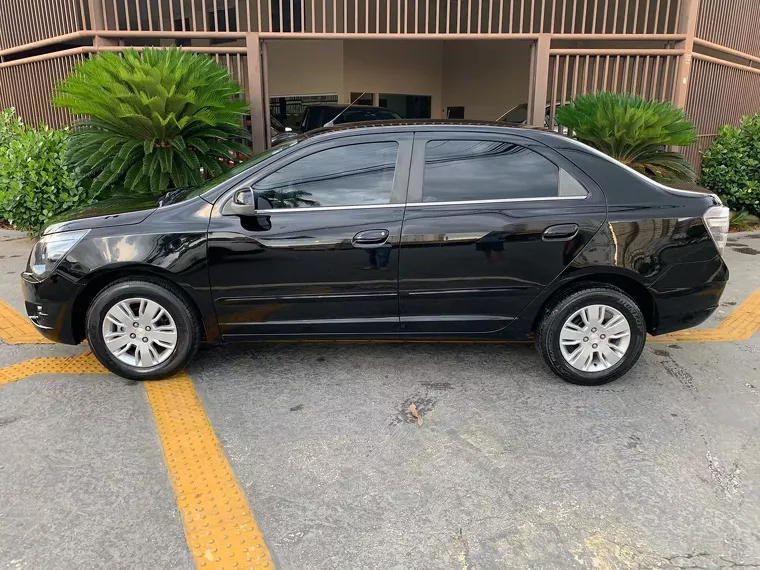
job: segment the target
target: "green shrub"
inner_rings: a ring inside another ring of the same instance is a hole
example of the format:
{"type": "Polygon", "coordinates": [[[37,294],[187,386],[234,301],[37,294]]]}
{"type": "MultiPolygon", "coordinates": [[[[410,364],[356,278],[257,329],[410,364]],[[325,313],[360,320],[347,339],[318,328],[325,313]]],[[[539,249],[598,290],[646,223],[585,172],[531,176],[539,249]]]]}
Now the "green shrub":
{"type": "Polygon", "coordinates": [[[84,174],[93,178],[93,189],[98,192],[116,184],[129,194],[143,193],[158,196],[168,189],[200,184],[205,176],[214,176],[229,168],[230,159],[236,151],[247,155],[251,149],[235,141],[248,138],[241,126],[243,116],[248,113],[248,104],[239,97],[244,93],[225,68],[206,56],[176,50],[148,49],[140,53],[131,49],[120,55],[113,53],[100,54],[80,64],[70,76],[58,85],[54,103],[86,118],[77,124],[71,134],[69,159],[72,164],[81,168],[84,174]]]}
{"type": "Polygon", "coordinates": [[[755,215],[760,215],[760,114],[744,117],[740,128],[730,125],[722,126],[715,140],[703,155],[700,183],[720,196],[731,209],[744,210],[755,215]]]}
{"type": "Polygon", "coordinates": [[[15,108],[8,108],[0,112],[0,148],[2,148],[9,143],[11,139],[23,129],[23,123],[15,114],[15,108]]]}
{"type": "Polygon", "coordinates": [[[3,111],[0,132],[0,217],[19,229],[38,231],[53,217],[75,206],[90,202],[90,195],[80,184],[75,172],[68,167],[66,161],[67,131],[48,128],[43,125],[38,130],[24,125],[14,115],[12,109],[3,111]]]}
{"type": "Polygon", "coordinates": [[[753,229],[759,225],[760,225],[760,219],[746,211],[739,211],[741,212],[732,211],[730,213],[729,224],[729,228],[738,231],[745,231],[753,229]]]}
{"type": "Polygon", "coordinates": [[[696,140],[696,132],[693,125],[684,112],[668,102],[646,100],[637,95],[600,92],[578,96],[573,102],[557,110],[557,122],[571,130],[577,139],[603,152],[647,176],[663,180],[694,180],[695,176],[693,169],[686,159],[679,153],[667,151],[666,146],[688,146],[696,140]]]}

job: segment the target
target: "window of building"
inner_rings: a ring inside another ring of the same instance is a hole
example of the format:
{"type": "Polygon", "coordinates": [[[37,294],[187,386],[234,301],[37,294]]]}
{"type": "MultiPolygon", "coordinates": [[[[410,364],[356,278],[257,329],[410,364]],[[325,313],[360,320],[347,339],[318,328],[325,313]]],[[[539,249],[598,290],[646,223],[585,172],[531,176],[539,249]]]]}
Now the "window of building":
{"type": "Polygon", "coordinates": [[[432,96],[426,96],[401,94],[379,93],[379,106],[392,110],[402,117],[408,119],[427,119],[431,118],[432,102],[432,96]]]}
{"type": "Polygon", "coordinates": [[[237,32],[236,8],[233,6],[226,8],[221,8],[215,11],[212,10],[207,13],[207,25],[209,31],[228,32],[237,32]]]}
{"type": "Polygon", "coordinates": [[[423,202],[445,202],[454,201],[557,197],[561,194],[567,196],[586,195],[585,189],[568,174],[564,175],[560,185],[560,169],[553,163],[539,154],[524,147],[507,142],[468,140],[435,140],[427,142],[423,186],[423,202]]]}
{"type": "Polygon", "coordinates": [[[273,208],[296,208],[328,206],[358,206],[390,203],[393,185],[398,146],[395,141],[357,144],[332,148],[316,152],[287,165],[253,186],[260,198],[267,199],[273,208]]]}
{"type": "Polygon", "coordinates": [[[302,0],[292,0],[290,1],[276,1],[271,3],[271,31],[276,32],[302,32],[303,13],[302,0]]]}

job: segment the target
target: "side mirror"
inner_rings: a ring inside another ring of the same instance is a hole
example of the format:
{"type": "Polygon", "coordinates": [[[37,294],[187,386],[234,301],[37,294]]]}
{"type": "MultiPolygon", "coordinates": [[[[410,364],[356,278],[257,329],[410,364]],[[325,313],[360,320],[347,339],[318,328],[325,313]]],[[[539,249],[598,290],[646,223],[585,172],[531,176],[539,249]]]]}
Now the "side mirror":
{"type": "Polygon", "coordinates": [[[232,201],[230,204],[231,211],[236,215],[246,217],[257,216],[255,194],[252,188],[248,187],[237,190],[234,194],[232,201]]]}

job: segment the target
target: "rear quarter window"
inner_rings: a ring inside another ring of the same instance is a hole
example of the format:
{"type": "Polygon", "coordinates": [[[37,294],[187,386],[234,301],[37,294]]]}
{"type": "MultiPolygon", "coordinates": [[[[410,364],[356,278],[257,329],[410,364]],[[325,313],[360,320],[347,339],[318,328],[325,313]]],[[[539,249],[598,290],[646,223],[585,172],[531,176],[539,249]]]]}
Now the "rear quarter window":
{"type": "Polygon", "coordinates": [[[430,140],[426,145],[423,185],[423,202],[444,202],[565,197],[584,197],[587,193],[584,187],[566,172],[537,152],[511,142],[487,140],[430,140]]]}

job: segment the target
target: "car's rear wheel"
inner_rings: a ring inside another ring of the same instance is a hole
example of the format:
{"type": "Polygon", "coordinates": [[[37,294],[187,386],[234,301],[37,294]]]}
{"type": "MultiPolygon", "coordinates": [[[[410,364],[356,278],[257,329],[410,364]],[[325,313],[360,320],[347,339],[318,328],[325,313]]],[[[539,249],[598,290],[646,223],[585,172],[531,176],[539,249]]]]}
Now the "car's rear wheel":
{"type": "Polygon", "coordinates": [[[114,283],[99,293],[90,305],[87,316],[87,337],[94,354],[105,367],[119,376],[136,380],[149,380],[167,377],[181,368],[197,351],[201,336],[200,325],[194,311],[179,291],[169,283],[147,277],[139,279],[124,279],[114,283]]]}
{"type": "Polygon", "coordinates": [[[600,284],[590,284],[584,287],[573,289],[554,301],[540,322],[535,335],[537,347],[551,370],[566,381],[582,385],[600,385],[614,380],[627,373],[640,357],[646,338],[646,324],[642,312],[634,300],[624,292],[616,287],[600,284]]]}

